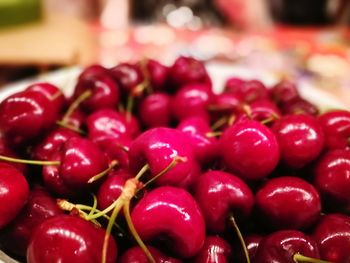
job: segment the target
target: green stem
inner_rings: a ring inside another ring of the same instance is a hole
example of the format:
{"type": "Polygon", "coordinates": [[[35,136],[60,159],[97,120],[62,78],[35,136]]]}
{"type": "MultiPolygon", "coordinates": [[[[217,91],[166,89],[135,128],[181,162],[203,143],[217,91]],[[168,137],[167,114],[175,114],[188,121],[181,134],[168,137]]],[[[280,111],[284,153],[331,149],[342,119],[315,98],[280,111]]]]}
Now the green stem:
{"type": "Polygon", "coordinates": [[[92,208],[89,213],[88,216],[89,216],[95,213],[95,212],[97,208],[97,199],[95,195],[96,194],[91,194],[93,198],[93,204],[92,208]]]}
{"type": "Polygon", "coordinates": [[[248,250],[243,237],[235,220],[233,216],[231,214],[229,217],[229,220],[233,226],[239,239],[245,255],[246,261],[248,263],[250,263],[250,260],[248,250]]]}
{"type": "Polygon", "coordinates": [[[85,132],[82,130],[69,124],[69,123],[61,121],[62,120],[58,120],[57,122],[56,120],[56,124],[60,126],[68,129],[78,133],[82,135],[85,135],[85,132]]]}
{"type": "Polygon", "coordinates": [[[67,120],[71,115],[79,106],[80,104],[92,95],[92,91],[91,90],[87,90],[84,92],[76,98],[76,99],[70,106],[67,111],[64,115],[62,119],[62,122],[66,122],[67,120]]]}
{"type": "Polygon", "coordinates": [[[130,200],[126,202],[123,207],[124,215],[129,229],[131,233],[135,240],[138,244],[145,254],[147,258],[150,263],[156,263],[156,262],[149,250],[140,237],[135,228],[130,215],[130,200]]]}
{"type": "Polygon", "coordinates": [[[114,160],[110,163],[110,164],[108,168],[96,175],[92,177],[88,180],[88,183],[95,183],[93,182],[97,181],[103,177],[108,174],[108,172],[112,170],[118,163],[118,161],[114,160]]]}
{"type": "Polygon", "coordinates": [[[212,130],[214,131],[226,124],[227,124],[229,118],[227,116],[223,116],[225,117],[222,117],[215,122],[211,127],[212,130]]]}
{"type": "Polygon", "coordinates": [[[208,132],[204,135],[209,138],[215,137],[218,137],[222,135],[222,132],[218,131],[214,132],[208,132]]]}
{"type": "Polygon", "coordinates": [[[134,104],[134,97],[131,95],[129,95],[127,100],[126,111],[126,115],[127,121],[130,121],[131,119],[133,106],[134,104]]]}
{"type": "Polygon", "coordinates": [[[49,161],[33,160],[29,160],[16,158],[0,155],[0,160],[10,162],[16,163],[29,164],[33,165],[50,166],[56,166],[60,165],[60,161],[49,161]]]}
{"type": "Polygon", "coordinates": [[[293,255],[293,261],[297,263],[303,262],[312,263],[330,263],[332,262],[322,260],[320,259],[308,257],[300,254],[301,253],[297,253],[293,255]]]}

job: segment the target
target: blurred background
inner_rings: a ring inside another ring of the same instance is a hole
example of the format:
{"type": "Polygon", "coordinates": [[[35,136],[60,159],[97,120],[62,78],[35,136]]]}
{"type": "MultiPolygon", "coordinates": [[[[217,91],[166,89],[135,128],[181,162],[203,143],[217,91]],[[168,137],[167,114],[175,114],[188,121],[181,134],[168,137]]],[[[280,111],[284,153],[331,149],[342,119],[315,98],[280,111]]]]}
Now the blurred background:
{"type": "Polygon", "coordinates": [[[0,85],[34,75],[64,67],[83,66],[95,63],[112,66],[122,61],[136,61],[146,57],[158,59],[169,64],[180,54],[193,56],[200,59],[216,63],[217,72],[222,72],[233,66],[236,71],[248,72],[248,77],[262,77],[273,80],[284,77],[299,79],[306,79],[315,86],[337,96],[350,105],[350,51],[349,47],[350,33],[350,8],[348,0],[142,0],[0,0],[0,85]]]}

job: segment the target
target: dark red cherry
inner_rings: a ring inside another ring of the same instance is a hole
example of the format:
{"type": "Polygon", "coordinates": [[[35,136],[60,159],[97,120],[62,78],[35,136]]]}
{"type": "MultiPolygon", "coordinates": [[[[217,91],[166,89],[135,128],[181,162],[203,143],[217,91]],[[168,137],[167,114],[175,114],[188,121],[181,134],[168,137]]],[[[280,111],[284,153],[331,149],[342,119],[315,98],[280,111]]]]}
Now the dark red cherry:
{"type": "Polygon", "coordinates": [[[251,213],[254,203],[254,197],[252,192],[244,181],[232,174],[220,171],[208,171],[199,177],[194,184],[194,196],[202,211],[206,222],[207,229],[213,232],[223,232],[226,228],[226,224],[230,216],[233,215],[236,220],[247,218],[251,213]]]}
{"type": "Polygon", "coordinates": [[[229,244],[223,239],[217,236],[207,236],[203,245],[200,251],[196,256],[193,261],[195,263],[227,263],[231,262],[232,250],[229,244]]]}
{"type": "Polygon", "coordinates": [[[51,160],[51,157],[53,153],[60,150],[60,148],[69,138],[74,137],[81,137],[77,133],[71,130],[64,128],[57,128],[49,133],[44,139],[44,140],[37,145],[36,145],[32,151],[32,155],[34,159],[41,160],[51,160]]]}
{"type": "Polygon", "coordinates": [[[317,163],[315,168],[314,177],[313,181],[316,188],[317,188],[326,204],[331,210],[337,209],[336,211],[344,210],[350,212],[350,197],[349,193],[350,187],[350,150],[342,150],[340,149],[327,152],[317,163]],[[335,207],[334,204],[338,204],[335,207]]]}
{"type": "Polygon", "coordinates": [[[124,91],[125,93],[129,94],[135,89],[137,85],[142,83],[144,79],[144,77],[140,69],[137,65],[135,65],[128,63],[121,63],[116,66],[110,69],[110,72],[114,79],[121,87],[124,91]]]}
{"type": "Polygon", "coordinates": [[[56,118],[56,113],[53,109],[53,106],[46,97],[46,96],[41,93],[34,91],[22,91],[24,92],[19,92],[12,95],[3,100],[0,105],[0,128],[8,141],[18,144],[38,137],[54,125],[56,118]]]}
{"type": "Polygon", "coordinates": [[[87,77],[80,77],[74,91],[73,99],[76,99],[85,92],[90,91],[91,95],[84,100],[81,105],[84,110],[88,112],[92,112],[100,109],[109,108],[116,108],[119,102],[120,98],[120,89],[118,85],[108,73],[102,74],[99,73],[95,75],[91,74],[87,74],[87,77]]]}
{"type": "Polygon", "coordinates": [[[191,83],[183,86],[177,91],[173,98],[171,102],[171,110],[173,114],[176,119],[181,120],[188,117],[197,116],[207,117],[208,113],[207,114],[207,109],[211,102],[213,95],[211,88],[205,84],[195,84],[191,83]]]}
{"type": "Polygon", "coordinates": [[[39,187],[35,187],[29,194],[28,201],[24,208],[22,209],[20,213],[10,225],[5,229],[5,233],[2,237],[3,242],[2,242],[5,249],[13,254],[17,255],[21,257],[25,257],[27,248],[31,237],[38,225],[48,218],[61,214],[63,214],[63,212],[58,206],[55,199],[43,188],[39,187]]]}
{"type": "Polygon", "coordinates": [[[246,102],[251,103],[251,102],[263,99],[267,99],[269,98],[269,94],[267,89],[263,83],[257,80],[253,80],[243,81],[240,84],[240,80],[235,78],[233,79],[229,79],[226,84],[226,89],[225,87],[226,92],[230,92],[236,94],[240,97],[246,102]]]}
{"type": "Polygon", "coordinates": [[[291,230],[282,230],[273,233],[263,238],[260,243],[258,247],[254,261],[254,263],[284,263],[307,262],[312,262],[310,261],[295,261],[293,258],[296,253],[300,254],[304,256],[316,259],[320,259],[319,251],[316,242],[310,237],[299,231],[291,230]]]}
{"type": "Polygon", "coordinates": [[[193,148],[195,157],[201,165],[205,165],[210,163],[218,157],[219,153],[218,145],[218,141],[215,136],[211,136],[212,131],[207,120],[201,117],[192,117],[184,119],[180,122],[177,128],[179,130],[186,134],[190,140],[193,148]]]}
{"type": "Polygon", "coordinates": [[[261,188],[260,188],[256,194],[256,205],[263,219],[267,221],[273,228],[278,229],[286,228],[293,229],[301,229],[311,226],[320,217],[321,203],[319,195],[314,186],[302,179],[297,177],[285,176],[271,179],[261,188]]]}
{"type": "MultiPolygon", "coordinates": [[[[224,93],[232,93],[238,95],[236,96],[240,96],[239,91],[241,91],[243,88],[244,83],[245,85],[245,80],[235,77],[231,77],[227,79],[224,86],[224,93]]],[[[243,99],[242,97],[239,98],[243,99]]]]}
{"type": "Polygon", "coordinates": [[[148,76],[151,86],[154,90],[160,90],[164,89],[168,76],[169,72],[169,68],[166,66],[155,60],[151,59],[150,58],[147,62],[146,67],[148,76]]]}
{"type": "Polygon", "coordinates": [[[188,192],[181,188],[166,186],[161,186],[149,192],[137,203],[132,212],[131,217],[136,229],[143,241],[148,241],[158,239],[162,240],[163,245],[167,239],[168,246],[182,258],[187,258],[192,257],[199,252],[204,243],[205,237],[205,223],[200,209],[196,202],[188,192]]]}
{"type": "Polygon", "coordinates": [[[175,166],[155,181],[156,184],[161,185],[170,185],[188,187],[200,173],[198,164],[195,159],[190,141],[184,133],[178,130],[169,128],[160,127],[148,130],[136,138],[132,143],[129,150],[130,166],[132,172],[136,174],[145,164],[149,164],[150,171],[152,177],[163,171],[174,159],[178,157],[182,158],[182,161],[177,162],[175,166]]]}
{"type": "Polygon", "coordinates": [[[294,99],[299,98],[299,93],[298,91],[295,83],[288,80],[282,80],[271,88],[270,93],[273,100],[278,104],[283,104],[294,99]]]}
{"type": "MultiPolygon", "coordinates": [[[[118,262],[121,263],[149,263],[149,262],[145,254],[141,249],[141,248],[137,246],[138,247],[133,247],[128,249],[121,257],[118,262]]],[[[179,260],[174,258],[170,257],[167,256],[157,249],[153,247],[147,246],[148,249],[152,255],[156,263],[179,263],[183,262],[179,260]]]]}
{"type": "Polygon", "coordinates": [[[128,170],[129,168],[129,153],[128,155],[129,150],[132,140],[127,138],[118,138],[116,139],[113,138],[105,140],[104,139],[103,146],[100,142],[99,145],[100,149],[105,153],[111,163],[113,161],[118,161],[117,167],[121,169],[125,169],[128,170]]]}
{"type": "Polygon", "coordinates": [[[313,239],[317,242],[320,252],[321,258],[328,261],[336,263],[341,263],[350,262],[350,217],[346,215],[342,214],[329,214],[324,216],[315,228],[313,232],[313,239]]]}
{"type": "Polygon", "coordinates": [[[350,143],[349,138],[350,140],[350,112],[343,110],[337,110],[335,111],[330,111],[323,114],[318,117],[318,120],[322,127],[324,131],[325,135],[325,146],[329,149],[344,149],[349,147],[350,143]]]}
{"type": "Polygon", "coordinates": [[[83,138],[75,137],[71,137],[64,143],[62,151],[62,156],[60,168],[60,174],[65,184],[71,188],[79,190],[84,189],[88,186],[89,179],[107,169],[108,167],[107,159],[103,152],[97,147],[97,145],[87,139],[83,138]]]}
{"type": "Polygon", "coordinates": [[[324,145],[324,134],[321,126],[314,117],[307,115],[285,115],[274,123],[272,129],[276,136],[280,147],[282,161],[288,166],[294,168],[301,168],[315,159],[320,155],[324,145]]]}
{"type": "Polygon", "coordinates": [[[87,79],[92,78],[97,75],[102,75],[109,74],[109,70],[104,67],[98,64],[94,64],[87,67],[82,71],[78,77],[79,81],[81,79],[87,79]]]}
{"type": "Polygon", "coordinates": [[[0,163],[0,225],[0,229],[4,228],[8,224],[17,216],[26,203],[28,198],[29,192],[29,188],[27,180],[19,170],[12,166],[4,163],[0,163]]]}
{"type": "Polygon", "coordinates": [[[154,93],[144,98],[141,102],[139,106],[138,114],[140,118],[141,122],[146,128],[161,127],[161,126],[165,127],[170,126],[171,120],[171,96],[165,93],[160,92],[154,93]]]}
{"type": "MultiPolygon", "coordinates": [[[[74,262],[79,263],[101,262],[103,242],[104,241],[105,231],[89,222],[84,220],[77,216],[59,215],[46,220],[38,226],[31,239],[27,251],[27,263],[34,263],[55,262],[70,263],[74,262]]],[[[106,263],[115,263],[117,259],[117,247],[113,237],[111,235],[108,240],[106,263]]]]}
{"type": "Polygon", "coordinates": [[[263,178],[271,173],[275,168],[279,160],[279,147],[275,135],[264,125],[256,121],[251,120],[247,120],[234,124],[226,129],[220,139],[220,145],[221,155],[225,164],[229,170],[246,180],[255,180],[263,178]]]}
{"type": "MultiPolygon", "coordinates": [[[[2,155],[14,158],[20,158],[20,156],[8,145],[8,141],[0,134],[0,155],[2,155]]],[[[14,167],[24,174],[25,175],[26,175],[28,171],[27,167],[28,168],[26,164],[11,162],[4,161],[0,161],[0,163],[6,163],[14,167]]]]}
{"type": "Polygon", "coordinates": [[[241,109],[243,102],[242,98],[240,98],[237,94],[233,93],[225,92],[226,93],[215,94],[212,98],[211,103],[208,107],[208,109],[212,111],[214,113],[218,112],[221,113],[230,114],[239,112],[241,109]]]}
{"type": "MultiPolygon", "coordinates": [[[[255,262],[256,253],[258,249],[260,243],[263,238],[263,236],[255,234],[251,234],[244,237],[245,244],[251,261],[251,262],[255,262]]],[[[247,260],[241,247],[241,244],[239,244],[236,249],[237,255],[237,262],[242,263],[246,263],[247,260]]]]}
{"type": "Polygon", "coordinates": [[[314,116],[317,116],[319,112],[318,108],[315,105],[308,101],[299,97],[290,100],[281,105],[281,109],[284,115],[285,114],[302,114],[314,116]]]}

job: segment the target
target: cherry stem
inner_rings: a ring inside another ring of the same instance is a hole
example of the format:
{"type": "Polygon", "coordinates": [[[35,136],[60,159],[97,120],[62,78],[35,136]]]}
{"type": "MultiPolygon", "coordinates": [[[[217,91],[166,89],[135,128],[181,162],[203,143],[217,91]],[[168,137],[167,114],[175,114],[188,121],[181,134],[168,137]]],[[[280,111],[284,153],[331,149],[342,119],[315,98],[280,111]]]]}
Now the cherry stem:
{"type": "Polygon", "coordinates": [[[332,262],[322,260],[320,259],[308,257],[303,255],[299,253],[297,253],[293,255],[293,261],[297,263],[301,262],[314,263],[330,263],[332,262]]]}
{"type": "Polygon", "coordinates": [[[57,123],[56,124],[64,128],[66,128],[82,135],[83,135],[87,134],[82,130],[66,122],[59,120],[55,122],[57,123]]]}
{"type": "Polygon", "coordinates": [[[136,242],[137,242],[139,246],[145,254],[149,262],[153,263],[157,263],[156,262],[151,253],[140,237],[135,228],[130,215],[130,200],[126,202],[123,207],[124,215],[129,229],[136,242]]]}
{"type": "Polygon", "coordinates": [[[248,119],[253,119],[252,115],[252,111],[250,106],[247,104],[243,104],[242,107],[242,109],[246,115],[250,118],[248,119]]]}
{"type": "Polygon", "coordinates": [[[137,192],[148,186],[150,184],[156,180],[170,170],[179,162],[185,162],[187,161],[187,157],[175,156],[171,162],[170,161],[169,165],[156,175],[144,184],[137,192]]]}
{"type": "Polygon", "coordinates": [[[63,93],[61,92],[63,91],[59,90],[51,96],[48,98],[52,101],[55,100],[63,93]]]}
{"type": "Polygon", "coordinates": [[[76,99],[70,106],[64,115],[62,119],[62,122],[66,122],[67,120],[71,115],[79,106],[82,102],[89,98],[92,94],[92,91],[90,90],[86,90],[86,91],[79,95],[76,99]]]}
{"type": "Polygon", "coordinates": [[[88,216],[89,216],[95,213],[95,212],[97,208],[97,199],[95,195],[96,194],[91,194],[93,198],[93,204],[92,208],[89,213],[88,216]]]}
{"type": "Polygon", "coordinates": [[[229,118],[227,117],[229,116],[224,116],[220,118],[211,126],[212,131],[213,130],[214,131],[226,124],[227,124],[229,118]]]}
{"type": "Polygon", "coordinates": [[[139,184],[138,180],[136,178],[132,178],[127,180],[121,194],[115,202],[112,203],[116,205],[114,206],[113,211],[107,226],[103,244],[102,253],[102,263],[106,263],[107,252],[107,248],[110,235],[113,226],[120,211],[126,203],[130,202],[130,201],[133,197],[135,194],[139,184]]]}
{"type": "Polygon", "coordinates": [[[16,158],[0,155],[0,160],[10,162],[16,163],[29,164],[33,165],[50,166],[56,166],[60,165],[60,161],[51,161],[33,160],[29,160],[16,158]]]}
{"type": "Polygon", "coordinates": [[[242,247],[245,255],[246,261],[248,263],[250,263],[250,260],[248,250],[243,237],[234,217],[231,214],[229,217],[229,220],[234,228],[240,241],[242,247]]]}
{"type": "Polygon", "coordinates": [[[105,176],[106,175],[118,164],[118,161],[114,160],[110,163],[109,167],[98,174],[92,177],[88,180],[88,183],[93,183],[98,180],[105,176]]]}
{"type": "Polygon", "coordinates": [[[134,103],[134,97],[131,95],[129,95],[127,99],[126,111],[126,115],[127,121],[130,121],[133,107],[134,103]]]}
{"type": "Polygon", "coordinates": [[[214,132],[208,132],[204,135],[209,138],[215,137],[218,137],[222,135],[222,132],[218,131],[214,132]]]}

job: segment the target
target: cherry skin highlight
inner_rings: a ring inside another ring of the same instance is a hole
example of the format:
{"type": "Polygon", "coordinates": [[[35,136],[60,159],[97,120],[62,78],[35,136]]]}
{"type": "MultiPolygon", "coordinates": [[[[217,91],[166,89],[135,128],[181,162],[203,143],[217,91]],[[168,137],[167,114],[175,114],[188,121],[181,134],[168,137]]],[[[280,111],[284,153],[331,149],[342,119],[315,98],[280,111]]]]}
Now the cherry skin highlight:
{"type": "Polygon", "coordinates": [[[193,261],[195,263],[227,263],[231,262],[232,250],[229,244],[223,239],[217,236],[207,236],[205,240],[204,244],[200,251],[196,256],[193,261]]]}

